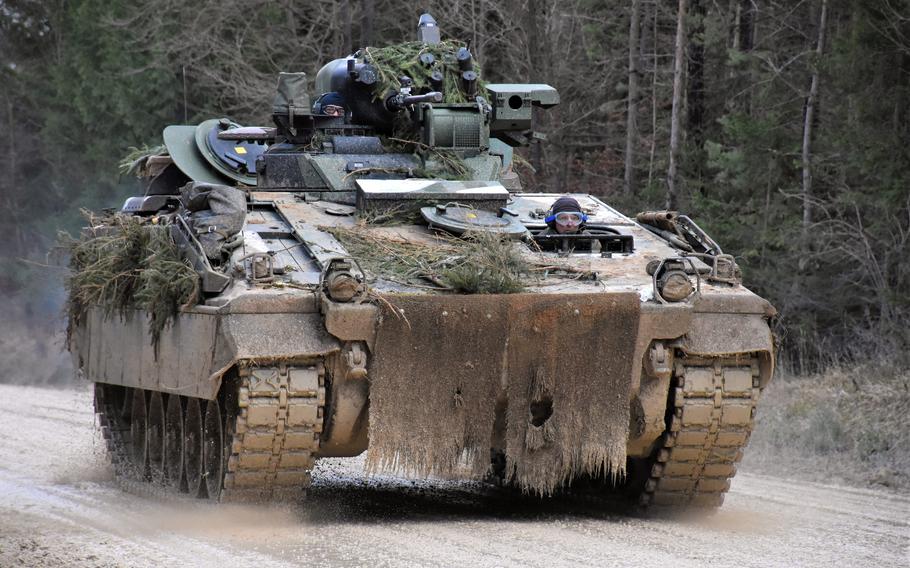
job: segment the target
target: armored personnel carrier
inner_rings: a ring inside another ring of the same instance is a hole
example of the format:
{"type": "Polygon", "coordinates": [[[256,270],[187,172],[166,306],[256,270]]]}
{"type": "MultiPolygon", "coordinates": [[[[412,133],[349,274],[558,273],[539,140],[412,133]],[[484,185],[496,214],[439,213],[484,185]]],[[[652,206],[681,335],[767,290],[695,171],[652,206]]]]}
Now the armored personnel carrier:
{"type": "MultiPolygon", "coordinates": [[[[167,316],[124,303],[115,311],[101,301],[84,305],[71,322],[70,349],[80,373],[95,384],[95,405],[118,472],[210,499],[294,499],[306,489],[316,459],[368,453],[368,469],[447,477],[491,477],[542,496],[591,484],[618,489],[648,505],[720,506],[750,436],[759,395],[774,373],[770,304],[742,286],[736,261],[686,216],[662,210],[627,217],[590,194],[525,193],[512,169],[513,149],[530,140],[533,109],[558,105],[558,92],[546,84],[487,84],[466,45],[442,40],[434,19],[422,16],[416,41],[384,48],[365,48],[323,66],[312,82],[301,73],[280,74],[272,107],[275,127],[243,127],[224,118],[164,130],[166,150],[140,161],[147,191],[127,201],[116,221],[100,221],[82,236],[87,243],[128,227],[159,228],[194,281],[191,294],[167,316]]],[[[158,254],[140,250],[140,277],[158,254]]],[[[178,278],[156,268],[161,291],[178,278]]]]}

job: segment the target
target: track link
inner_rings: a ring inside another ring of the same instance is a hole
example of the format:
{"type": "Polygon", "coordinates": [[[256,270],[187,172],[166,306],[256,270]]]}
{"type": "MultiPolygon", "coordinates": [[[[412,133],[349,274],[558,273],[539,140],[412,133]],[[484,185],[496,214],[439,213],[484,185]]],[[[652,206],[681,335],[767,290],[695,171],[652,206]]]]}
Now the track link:
{"type": "Polygon", "coordinates": [[[310,482],[310,472],[314,464],[322,430],[325,400],[325,380],[324,365],[320,363],[305,367],[293,367],[282,365],[267,368],[247,367],[241,368],[236,418],[228,420],[227,441],[227,464],[221,499],[225,501],[266,500],[300,497],[310,482]]]}
{"type": "Polygon", "coordinates": [[[754,425],[755,408],[761,392],[758,360],[756,356],[744,355],[724,358],[703,358],[679,357],[675,367],[674,405],[662,446],[658,451],[641,499],[642,505],[701,507],[720,507],[754,425]]]}
{"type": "MultiPolygon", "coordinates": [[[[224,411],[220,435],[223,442],[223,478],[220,491],[202,489],[200,495],[223,501],[250,501],[295,500],[302,497],[310,482],[310,474],[319,447],[322,430],[326,394],[324,364],[318,362],[304,365],[278,365],[271,367],[244,365],[239,368],[238,381],[233,381],[223,394],[224,411]]],[[[131,418],[125,413],[124,404],[131,399],[135,389],[95,384],[95,407],[101,431],[110,454],[115,474],[120,479],[134,481],[163,480],[162,472],[148,471],[148,465],[135,462],[131,437],[131,418]]],[[[180,397],[184,409],[189,398],[171,393],[169,397],[180,397]]],[[[182,492],[188,489],[184,482],[182,492]]]]}
{"type": "Polygon", "coordinates": [[[129,443],[130,433],[129,424],[120,419],[121,410],[115,401],[107,400],[103,393],[103,385],[95,382],[94,403],[94,408],[100,430],[110,457],[114,472],[117,477],[124,478],[133,474],[129,452],[129,443]]]}

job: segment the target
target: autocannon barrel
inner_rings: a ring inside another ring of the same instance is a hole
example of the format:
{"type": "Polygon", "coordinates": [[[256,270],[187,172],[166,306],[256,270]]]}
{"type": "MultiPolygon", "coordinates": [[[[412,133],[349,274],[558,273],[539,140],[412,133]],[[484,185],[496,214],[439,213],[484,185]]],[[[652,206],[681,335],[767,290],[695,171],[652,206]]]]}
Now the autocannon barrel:
{"type": "Polygon", "coordinates": [[[427,102],[432,102],[439,103],[443,101],[443,94],[440,92],[430,92],[422,95],[403,96],[399,95],[391,97],[386,101],[387,108],[392,111],[399,111],[411,105],[427,102]]]}

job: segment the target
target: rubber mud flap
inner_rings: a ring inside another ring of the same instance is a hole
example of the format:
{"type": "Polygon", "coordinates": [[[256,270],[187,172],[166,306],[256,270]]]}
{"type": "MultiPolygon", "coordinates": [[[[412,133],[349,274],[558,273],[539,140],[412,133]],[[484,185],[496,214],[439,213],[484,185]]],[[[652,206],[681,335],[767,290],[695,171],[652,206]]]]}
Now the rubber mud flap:
{"type": "Polygon", "coordinates": [[[625,466],[625,450],[628,438],[632,358],[638,329],[640,298],[635,294],[600,294],[548,295],[527,294],[454,296],[388,295],[377,334],[371,374],[369,468],[429,475],[455,476],[464,456],[468,456],[473,475],[482,476],[488,468],[496,396],[505,390],[509,398],[506,456],[509,478],[527,491],[548,493],[577,474],[618,474],[625,466]]]}

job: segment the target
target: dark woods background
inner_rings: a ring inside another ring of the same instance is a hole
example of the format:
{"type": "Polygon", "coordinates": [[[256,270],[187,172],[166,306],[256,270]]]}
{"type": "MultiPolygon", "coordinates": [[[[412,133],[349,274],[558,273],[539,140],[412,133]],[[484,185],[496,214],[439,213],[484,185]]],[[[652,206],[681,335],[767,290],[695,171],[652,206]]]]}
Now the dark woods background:
{"type": "Polygon", "coordinates": [[[60,319],[59,271],[41,267],[58,228],[78,229],[80,207],[119,206],[131,182],[119,179],[116,164],[132,146],[157,145],[164,125],[228,116],[244,124],[266,124],[277,71],[306,71],[312,77],[323,63],[361,47],[413,39],[418,15],[429,8],[447,36],[469,41],[488,81],[550,83],[559,89],[563,103],[538,118],[548,141],[524,151],[523,179],[528,190],[591,192],[627,213],[670,205],[688,213],[740,260],[748,286],[769,298],[781,312],[778,328],[784,359],[795,372],[820,370],[832,364],[873,359],[898,362],[910,341],[910,161],[910,0],[660,0],[543,2],[350,0],[343,2],[239,0],[201,1],[155,0],[133,3],[116,0],[0,0],[0,291],[12,314],[44,330],[60,319]]]}

